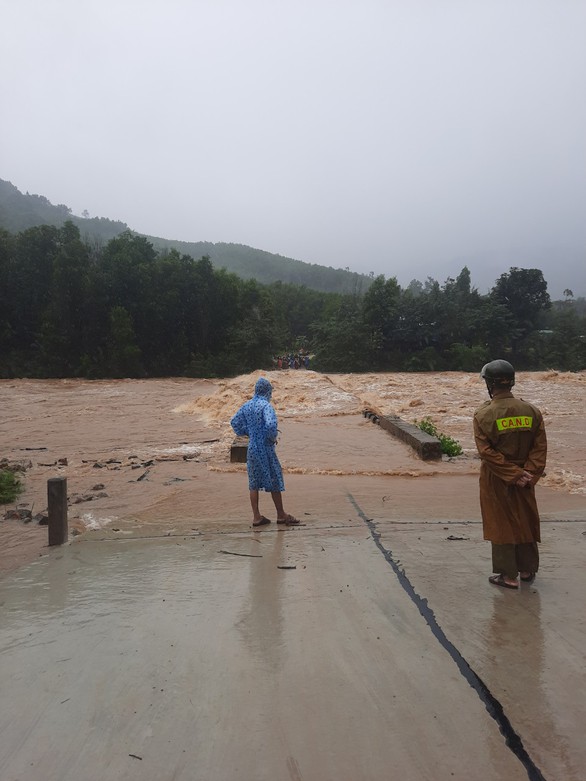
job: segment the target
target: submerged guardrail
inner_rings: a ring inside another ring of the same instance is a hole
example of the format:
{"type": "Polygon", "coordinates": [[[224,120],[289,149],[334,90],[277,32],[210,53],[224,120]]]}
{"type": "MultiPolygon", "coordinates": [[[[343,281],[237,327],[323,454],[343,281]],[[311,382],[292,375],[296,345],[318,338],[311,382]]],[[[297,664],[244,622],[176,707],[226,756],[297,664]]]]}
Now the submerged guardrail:
{"type": "Polygon", "coordinates": [[[366,408],[363,412],[363,416],[370,419],[375,423],[410,446],[415,450],[422,460],[441,460],[442,456],[441,443],[437,438],[423,431],[417,426],[407,422],[396,416],[381,416],[366,408]]]}

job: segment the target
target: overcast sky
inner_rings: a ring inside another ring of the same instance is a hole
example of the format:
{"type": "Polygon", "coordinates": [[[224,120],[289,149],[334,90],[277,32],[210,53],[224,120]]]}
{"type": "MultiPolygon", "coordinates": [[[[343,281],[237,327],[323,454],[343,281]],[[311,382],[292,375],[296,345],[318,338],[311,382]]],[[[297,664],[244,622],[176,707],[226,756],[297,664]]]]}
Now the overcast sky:
{"type": "Polygon", "coordinates": [[[551,287],[585,293],[577,276],[586,263],[586,0],[0,0],[0,82],[1,86],[0,175],[21,189],[70,206],[74,212],[120,219],[137,231],[172,239],[240,243],[309,262],[398,277],[401,284],[430,275],[442,281],[467,263],[479,288],[513,265],[542,267],[551,287]]]}

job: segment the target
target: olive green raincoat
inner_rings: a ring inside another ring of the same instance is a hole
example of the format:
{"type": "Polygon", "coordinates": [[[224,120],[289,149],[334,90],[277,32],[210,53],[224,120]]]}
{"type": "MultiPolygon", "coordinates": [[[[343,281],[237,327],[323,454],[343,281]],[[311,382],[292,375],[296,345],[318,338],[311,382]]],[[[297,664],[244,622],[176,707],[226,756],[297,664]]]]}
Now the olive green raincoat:
{"type": "Polygon", "coordinates": [[[547,443],[542,414],[535,406],[515,397],[509,392],[499,392],[498,396],[487,402],[477,410],[474,416],[474,429],[475,441],[482,461],[480,473],[480,501],[483,524],[484,539],[496,544],[514,544],[540,542],[540,523],[534,486],[543,473],[546,463],[547,443]],[[514,482],[522,476],[524,469],[534,475],[534,479],[528,487],[520,488],[514,482]]]}

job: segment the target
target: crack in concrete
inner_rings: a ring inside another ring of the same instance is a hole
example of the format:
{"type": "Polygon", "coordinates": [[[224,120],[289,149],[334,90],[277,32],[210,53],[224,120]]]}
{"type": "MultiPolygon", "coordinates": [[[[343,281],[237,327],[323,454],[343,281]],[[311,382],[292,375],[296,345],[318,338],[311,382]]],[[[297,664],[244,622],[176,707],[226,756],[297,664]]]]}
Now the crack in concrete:
{"type": "Polygon", "coordinates": [[[466,681],[477,694],[489,714],[496,722],[507,746],[519,760],[527,771],[529,781],[547,781],[527,752],[519,735],[514,729],[505,713],[502,705],[479,676],[470,666],[460,652],[448,638],[438,622],[426,599],[418,594],[407,576],[394,559],[391,551],[386,549],[381,542],[381,534],[377,531],[375,522],[366,516],[352,495],[348,493],[348,498],[359,516],[367,526],[374,542],[397,577],[401,586],[415,605],[436,639],[453,660],[466,681]]]}

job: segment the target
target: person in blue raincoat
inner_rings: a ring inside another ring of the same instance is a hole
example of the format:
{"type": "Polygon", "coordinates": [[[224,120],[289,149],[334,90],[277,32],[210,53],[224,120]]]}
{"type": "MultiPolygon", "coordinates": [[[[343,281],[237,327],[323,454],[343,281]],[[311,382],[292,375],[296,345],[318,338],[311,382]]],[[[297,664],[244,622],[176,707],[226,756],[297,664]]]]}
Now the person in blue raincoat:
{"type": "Polygon", "coordinates": [[[256,382],[254,397],[241,406],[231,420],[231,425],[237,435],[249,437],[247,456],[247,464],[250,498],[253,514],[253,526],[268,525],[271,521],[259,512],[259,491],[270,492],[277,512],[277,523],[292,525],[299,524],[298,520],[284,511],[282,495],[284,484],[281,466],[275,450],[278,434],[276,413],[270,402],[272,391],[271,383],[265,378],[261,378],[256,382]]]}

